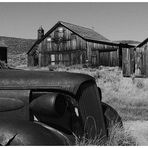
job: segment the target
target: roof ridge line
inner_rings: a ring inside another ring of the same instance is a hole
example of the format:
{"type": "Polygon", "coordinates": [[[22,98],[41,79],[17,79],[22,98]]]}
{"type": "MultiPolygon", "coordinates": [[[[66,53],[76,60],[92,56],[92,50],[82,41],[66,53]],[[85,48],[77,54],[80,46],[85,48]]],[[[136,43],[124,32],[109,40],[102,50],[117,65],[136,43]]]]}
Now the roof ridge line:
{"type": "Polygon", "coordinates": [[[77,26],[83,28],[88,29],[97,33],[97,32],[90,28],[89,28],[82,26],[70,23],[62,21],[58,21],[61,23],[67,23],[68,24],[77,26]]]}
{"type": "MultiPolygon", "coordinates": [[[[86,29],[95,33],[105,38],[107,39],[105,40],[111,41],[109,39],[105,37],[101,34],[94,30],[90,28],[85,27],[78,25],[66,22],[62,21],[58,21],[58,23],[60,23],[65,26],[67,24],[62,24],[65,23],[78,27],[86,29]]],[[[83,37],[85,37],[84,34],[83,37]]]]}

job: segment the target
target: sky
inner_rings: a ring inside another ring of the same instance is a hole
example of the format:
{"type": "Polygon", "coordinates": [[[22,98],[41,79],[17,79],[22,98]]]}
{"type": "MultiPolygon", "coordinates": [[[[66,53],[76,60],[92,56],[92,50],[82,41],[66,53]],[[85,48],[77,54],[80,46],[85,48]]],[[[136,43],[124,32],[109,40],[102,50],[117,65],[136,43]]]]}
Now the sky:
{"type": "Polygon", "coordinates": [[[37,39],[37,29],[42,25],[45,31],[46,32],[60,20],[82,26],[92,28],[97,32],[109,39],[113,41],[116,40],[131,40],[142,41],[148,37],[148,3],[106,3],[96,2],[90,3],[86,2],[80,3],[68,3],[64,2],[62,3],[58,2],[54,3],[53,2],[45,3],[38,2],[34,3],[21,3],[17,2],[14,3],[10,2],[4,3],[0,2],[0,36],[16,37],[20,38],[33,39],[37,39]]]}

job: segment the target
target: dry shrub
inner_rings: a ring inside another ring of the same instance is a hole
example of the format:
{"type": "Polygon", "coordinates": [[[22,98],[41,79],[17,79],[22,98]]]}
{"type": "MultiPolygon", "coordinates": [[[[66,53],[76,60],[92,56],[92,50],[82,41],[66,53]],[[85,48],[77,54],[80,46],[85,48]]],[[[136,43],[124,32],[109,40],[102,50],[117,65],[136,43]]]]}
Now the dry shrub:
{"type": "MultiPolygon", "coordinates": [[[[49,71],[56,71],[60,69],[65,69],[66,71],[66,66],[64,65],[49,65],[48,67],[49,71]]],[[[67,68],[67,70],[68,70],[68,69],[67,68]]]]}
{"type": "Polygon", "coordinates": [[[118,124],[113,125],[115,126],[111,126],[111,128],[109,130],[109,135],[107,139],[108,140],[104,140],[102,137],[101,139],[99,134],[99,136],[95,136],[94,138],[88,139],[84,136],[81,138],[76,137],[76,145],[83,146],[89,145],[106,146],[134,146],[139,145],[136,142],[136,140],[131,134],[128,130],[126,130],[118,124]]]}
{"type": "Polygon", "coordinates": [[[136,85],[138,87],[136,88],[143,89],[144,88],[144,84],[143,81],[141,81],[139,80],[136,85]]]}
{"type": "Polygon", "coordinates": [[[117,124],[113,126],[111,126],[113,127],[109,129],[109,137],[106,143],[105,144],[105,145],[110,146],[133,146],[137,145],[136,140],[131,134],[129,130],[126,129],[126,130],[122,127],[121,127],[117,124]]]}
{"type": "Polygon", "coordinates": [[[27,54],[25,53],[21,53],[23,54],[17,54],[11,55],[13,54],[8,54],[8,65],[11,67],[16,67],[22,65],[27,65],[27,54]]]}
{"type": "Polygon", "coordinates": [[[9,69],[8,65],[3,61],[0,60],[0,69],[9,69]]]}
{"type": "MultiPolygon", "coordinates": [[[[79,70],[83,68],[83,65],[81,64],[74,64],[76,65],[66,66],[70,68],[68,69],[79,69],[79,70]]],[[[84,67],[88,68],[85,66],[84,66],[84,67]]]]}

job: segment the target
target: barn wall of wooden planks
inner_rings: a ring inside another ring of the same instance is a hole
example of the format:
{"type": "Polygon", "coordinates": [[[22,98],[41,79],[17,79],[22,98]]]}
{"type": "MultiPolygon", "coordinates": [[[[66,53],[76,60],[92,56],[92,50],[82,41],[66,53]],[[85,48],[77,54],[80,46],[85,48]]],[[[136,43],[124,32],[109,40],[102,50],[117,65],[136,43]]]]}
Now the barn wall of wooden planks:
{"type": "Polygon", "coordinates": [[[122,68],[123,76],[129,77],[135,73],[135,51],[134,47],[125,47],[123,48],[122,49],[122,62],[123,60],[122,64],[122,68]]]}

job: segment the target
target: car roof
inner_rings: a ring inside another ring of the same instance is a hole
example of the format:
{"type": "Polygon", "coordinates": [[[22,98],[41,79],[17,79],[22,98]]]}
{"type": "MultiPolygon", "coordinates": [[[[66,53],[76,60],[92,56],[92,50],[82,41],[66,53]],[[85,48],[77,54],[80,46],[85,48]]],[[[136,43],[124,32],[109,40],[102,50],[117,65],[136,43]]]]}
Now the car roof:
{"type": "Polygon", "coordinates": [[[0,89],[52,89],[50,88],[57,89],[67,91],[74,94],[75,95],[81,84],[87,81],[95,81],[95,79],[89,75],[77,73],[62,72],[58,72],[40,71],[34,71],[16,70],[1,70],[0,73],[0,89]]]}

